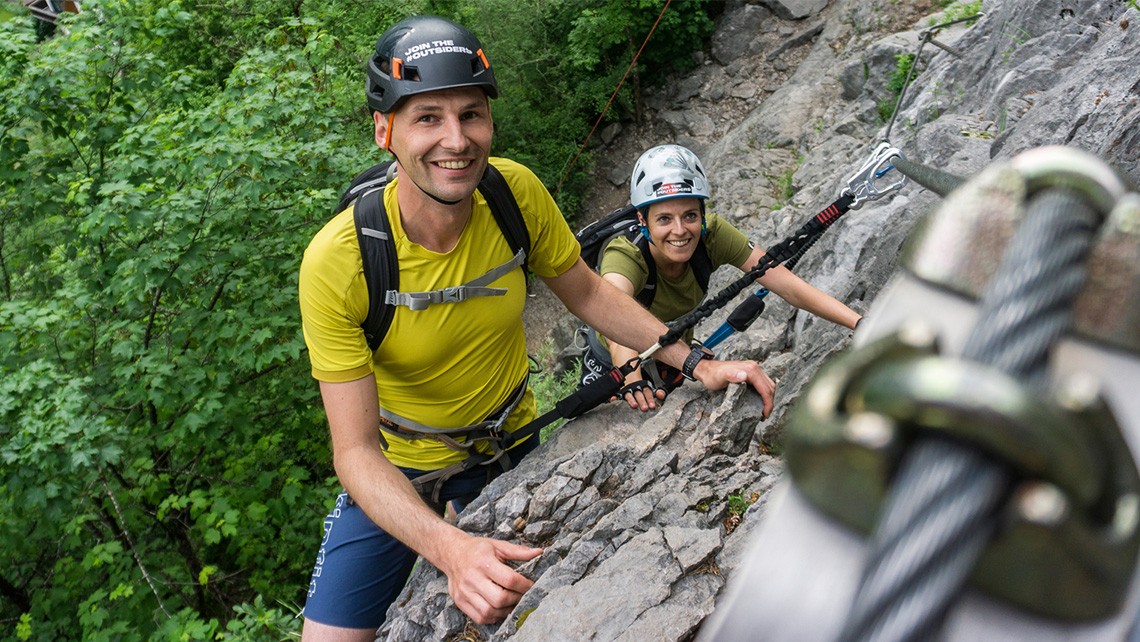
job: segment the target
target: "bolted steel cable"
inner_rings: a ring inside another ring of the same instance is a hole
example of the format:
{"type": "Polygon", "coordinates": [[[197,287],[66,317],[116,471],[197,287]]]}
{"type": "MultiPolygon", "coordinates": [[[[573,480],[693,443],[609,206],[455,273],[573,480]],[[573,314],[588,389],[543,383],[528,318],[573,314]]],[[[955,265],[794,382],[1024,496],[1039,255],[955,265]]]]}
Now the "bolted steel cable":
{"type": "Polygon", "coordinates": [[[1048,352],[1054,342],[1069,326],[1072,303],[1085,280],[1084,262],[1097,226],[1097,218],[1091,207],[1075,193],[1055,189],[1040,193],[1027,204],[1031,213],[1022,224],[1008,250],[1004,261],[983,299],[980,319],[963,350],[963,357],[990,365],[1003,372],[1037,383],[1042,383],[1046,371],[1048,352]],[[993,299],[994,305],[985,306],[986,299],[993,299]]]}
{"type": "MultiPolygon", "coordinates": [[[[888,641],[929,639],[937,631],[996,527],[995,513],[1007,495],[1012,475],[1004,466],[962,445],[943,440],[923,439],[904,457],[870,544],[870,553],[852,609],[840,639],[845,642],[861,640],[888,641]]],[[[1049,348],[1069,325],[1072,303],[1085,279],[1083,263],[1099,221],[1092,207],[1073,192],[1063,189],[1048,189],[1030,198],[1028,213],[1011,240],[1000,267],[982,295],[977,323],[963,350],[963,357],[1033,383],[1044,382],[1049,348]]]]}
{"type": "Polygon", "coordinates": [[[927,189],[943,197],[964,183],[966,179],[944,171],[910,161],[900,156],[894,162],[896,169],[906,176],[927,189]]]}

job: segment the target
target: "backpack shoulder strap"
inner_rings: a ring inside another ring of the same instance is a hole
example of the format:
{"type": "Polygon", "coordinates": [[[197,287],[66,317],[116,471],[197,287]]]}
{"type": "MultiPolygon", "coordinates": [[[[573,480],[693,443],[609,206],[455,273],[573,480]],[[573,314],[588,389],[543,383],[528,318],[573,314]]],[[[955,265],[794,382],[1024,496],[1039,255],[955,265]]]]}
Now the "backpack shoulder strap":
{"type": "Polygon", "coordinates": [[[602,257],[607,246],[618,236],[624,236],[632,241],[639,227],[637,216],[637,210],[630,204],[610,212],[599,219],[588,224],[575,234],[575,238],[580,243],[580,255],[587,264],[596,270],[600,267],[602,257]]]}
{"type": "Polygon", "coordinates": [[[363,265],[363,271],[368,293],[369,305],[367,316],[362,326],[369,346],[373,352],[377,349],[386,334],[394,316],[395,306],[385,303],[387,290],[398,290],[399,279],[395,245],[383,201],[384,189],[377,188],[366,192],[357,199],[354,211],[354,222],[363,265]]]}
{"type": "MultiPolygon", "coordinates": [[[[529,235],[521,211],[510,187],[501,173],[488,162],[484,176],[477,187],[488,203],[493,215],[512,251],[516,253],[521,250],[528,255],[531,248],[529,235]]],[[[527,264],[524,260],[522,268],[526,274],[527,264]]]]}
{"type": "MultiPolygon", "coordinates": [[[[371,351],[375,351],[383,340],[394,318],[395,306],[386,301],[387,292],[399,290],[398,264],[395,246],[383,200],[384,187],[391,178],[389,170],[394,164],[388,162],[370,168],[356,178],[342,200],[341,210],[355,199],[354,220],[369,299],[368,314],[362,326],[371,351]]],[[[479,187],[512,252],[530,252],[530,238],[521,211],[507,182],[499,171],[489,164],[479,187]]]]}
{"type": "Polygon", "coordinates": [[[640,232],[633,241],[640,251],[647,267],[647,277],[646,282],[641,291],[637,293],[636,298],[647,310],[651,305],[655,297],[657,282],[657,273],[655,261],[651,254],[648,241],[640,232]]]}
{"type": "Polygon", "coordinates": [[[393,177],[395,173],[395,160],[386,160],[371,166],[353,178],[348,187],[342,195],[334,214],[339,213],[345,209],[362,194],[370,190],[386,185],[393,177]]]}
{"type": "Polygon", "coordinates": [[[714,269],[713,264],[703,237],[699,241],[693,256],[690,260],[690,265],[693,271],[694,276],[701,288],[703,293],[707,293],[711,276],[714,269]]]}

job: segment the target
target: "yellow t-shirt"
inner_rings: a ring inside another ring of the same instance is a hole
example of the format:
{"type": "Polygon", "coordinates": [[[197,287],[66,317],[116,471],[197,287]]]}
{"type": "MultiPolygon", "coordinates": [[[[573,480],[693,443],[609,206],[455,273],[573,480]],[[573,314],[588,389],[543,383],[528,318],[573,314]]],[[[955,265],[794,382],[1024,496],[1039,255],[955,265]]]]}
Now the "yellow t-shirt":
{"type": "MultiPolygon", "coordinates": [[[[474,297],[460,303],[434,304],[419,312],[398,305],[391,326],[376,353],[370,352],[360,325],[367,315],[368,297],[351,208],[333,218],[311,241],[300,266],[299,293],[303,330],[315,379],[328,382],[347,382],[375,373],[380,407],[419,423],[444,429],[477,423],[499,408],[527,374],[528,362],[521,314],[526,300],[525,277],[520,269],[514,269],[488,286],[508,289],[504,296],[474,297]]],[[[384,200],[396,247],[401,292],[427,291],[464,284],[509,260],[513,255],[483,196],[476,191],[472,216],[451,252],[434,253],[408,240],[401,223],[396,195],[396,179],[385,189],[384,200]]],[[[493,157],[490,162],[503,174],[518,203],[532,243],[527,256],[528,268],[541,277],[554,277],[567,271],[577,260],[581,249],[550,195],[535,175],[521,164],[493,157]]],[[[399,466],[430,470],[461,461],[465,455],[433,439],[404,439],[386,433],[388,459],[399,466]]],[[[507,430],[516,430],[536,415],[533,396],[529,391],[505,425],[507,430]]]]}

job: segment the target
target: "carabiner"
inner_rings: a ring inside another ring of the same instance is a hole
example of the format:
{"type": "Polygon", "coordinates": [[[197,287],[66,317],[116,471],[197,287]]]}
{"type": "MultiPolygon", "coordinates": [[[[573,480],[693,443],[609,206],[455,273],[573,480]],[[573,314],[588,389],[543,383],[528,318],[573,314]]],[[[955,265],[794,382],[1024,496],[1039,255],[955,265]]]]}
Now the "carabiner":
{"type": "Polygon", "coordinates": [[[841,194],[852,196],[854,199],[849,209],[858,209],[864,202],[876,200],[887,194],[900,188],[907,182],[906,176],[900,173],[901,178],[895,182],[880,186],[875,183],[889,172],[894,169],[893,159],[902,155],[899,149],[892,147],[888,142],[884,141],[879,144],[857,172],[848,179],[846,186],[841,194]]]}

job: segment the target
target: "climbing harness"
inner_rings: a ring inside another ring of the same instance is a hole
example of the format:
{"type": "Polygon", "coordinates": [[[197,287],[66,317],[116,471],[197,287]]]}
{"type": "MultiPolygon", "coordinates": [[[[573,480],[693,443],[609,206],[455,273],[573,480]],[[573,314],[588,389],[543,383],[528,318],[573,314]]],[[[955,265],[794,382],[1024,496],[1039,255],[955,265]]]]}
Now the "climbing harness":
{"type": "Polygon", "coordinates": [[[767,639],[910,640],[940,639],[1121,640],[1134,628],[1140,593],[1135,587],[1140,546],[1140,478],[1132,453],[1140,443],[1140,402],[1134,394],[1140,366],[1140,199],[1109,166],[1087,153],[1064,147],[1043,147],[990,166],[955,190],[908,242],[901,271],[877,299],[851,350],[822,367],[790,412],[784,446],[791,481],[775,493],[746,560],[700,639],[746,640],[762,625],[767,639]]]}
{"type": "MultiPolygon", "coordinates": [[[[523,438],[537,434],[542,428],[558,419],[576,417],[608,400],[621,391],[626,376],[643,365],[657,349],[674,342],[699,321],[724,305],[773,266],[782,262],[795,263],[835,221],[848,212],[898,189],[906,182],[905,177],[895,181],[881,181],[901,156],[898,150],[884,143],[878,146],[855,174],[849,178],[839,198],[798,229],[795,233],[768,251],[755,268],[717,295],[715,307],[702,304],[703,317],[690,313],[670,326],[669,332],[661,337],[656,345],[619,367],[614,367],[556,404],[554,408],[511,434],[502,432],[501,427],[525,389],[526,381],[513,394],[506,410],[479,424],[455,429],[441,429],[423,425],[381,409],[381,425],[385,432],[407,438],[434,437],[454,449],[467,451],[468,456],[461,462],[417,478],[413,483],[421,494],[436,501],[443,482],[455,475],[479,467],[501,462],[509,469],[508,449],[523,438]],[[475,444],[489,444],[494,451],[490,454],[475,451],[475,444]],[[457,441],[454,437],[461,434],[467,436],[464,442],[457,441]]],[[[417,304],[425,306],[438,301],[422,296],[426,302],[409,295],[409,300],[390,300],[388,304],[417,304]]],[[[675,376],[666,381],[659,375],[652,385],[671,389],[681,382],[675,376]]],[[[749,314],[755,308],[743,306],[749,314]]],[[[695,349],[691,355],[702,356],[695,349]]],[[[512,269],[506,265],[499,269],[512,269]]]]}
{"type": "MultiPolygon", "coordinates": [[[[396,249],[384,203],[384,188],[397,176],[395,161],[383,161],[358,174],[343,193],[335,211],[339,213],[351,205],[369,301],[368,313],[361,325],[370,349],[377,350],[388,331],[398,306],[404,306],[413,311],[422,311],[433,305],[458,303],[477,297],[506,295],[506,289],[489,287],[491,283],[518,268],[526,269],[526,255],[530,248],[530,238],[520,209],[506,180],[496,168],[489,164],[477,188],[484,198],[513,255],[510,259],[466,283],[423,292],[399,292],[399,269],[396,249]]],[[[526,393],[527,381],[525,377],[500,408],[485,420],[469,426],[445,429],[419,423],[380,407],[379,413],[380,439],[383,449],[388,447],[385,433],[407,439],[433,438],[454,450],[475,454],[477,447],[489,448],[493,454],[480,453],[475,462],[487,465],[498,463],[505,470],[510,468],[510,460],[499,446],[505,422],[526,393]]],[[[412,482],[421,495],[433,505],[437,504],[442,484],[453,476],[472,467],[456,464],[419,477],[412,482]]]]}
{"type": "Polygon", "coordinates": [[[512,392],[506,401],[486,419],[473,425],[446,429],[425,425],[403,417],[380,407],[380,427],[383,432],[406,439],[434,439],[454,450],[466,453],[467,457],[462,461],[447,467],[431,471],[412,480],[413,485],[419,493],[433,505],[439,504],[439,496],[443,483],[455,475],[471,469],[475,464],[486,466],[499,463],[503,471],[511,469],[511,462],[503,444],[503,426],[525,395],[529,379],[529,374],[512,392]],[[480,453],[477,449],[482,446],[491,449],[491,454],[480,453]]]}

